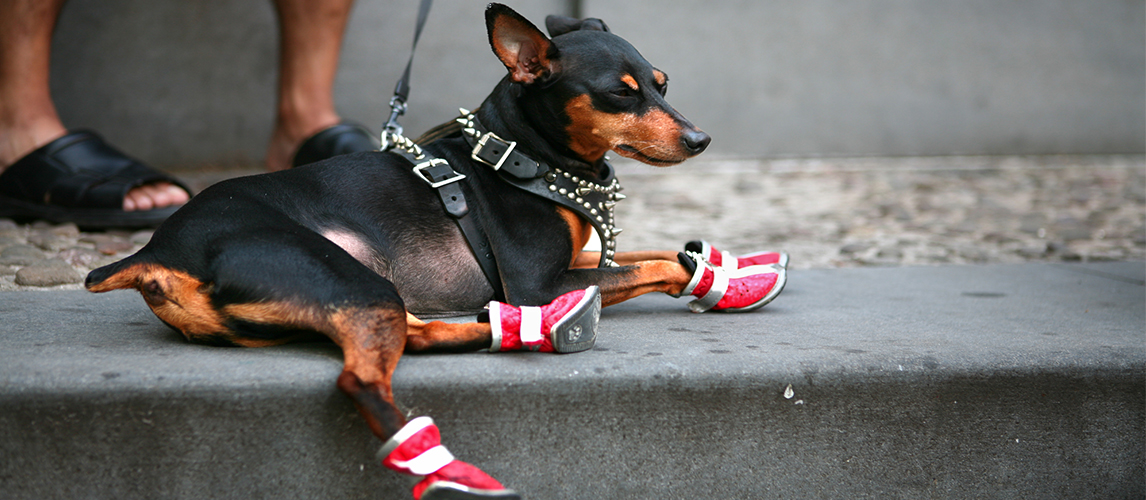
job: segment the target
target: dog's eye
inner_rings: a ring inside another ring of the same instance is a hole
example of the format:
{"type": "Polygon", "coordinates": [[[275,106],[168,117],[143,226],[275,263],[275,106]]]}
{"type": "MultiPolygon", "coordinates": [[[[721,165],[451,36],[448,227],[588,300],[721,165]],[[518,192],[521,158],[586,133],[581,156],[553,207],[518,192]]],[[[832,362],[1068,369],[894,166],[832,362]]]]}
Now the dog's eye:
{"type": "Polygon", "coordinates": [[[611,91],[611,94],[616,97],[625,98],[634,97],[638,94],[635,91],[628,87],[621,87],[611,91]]]}

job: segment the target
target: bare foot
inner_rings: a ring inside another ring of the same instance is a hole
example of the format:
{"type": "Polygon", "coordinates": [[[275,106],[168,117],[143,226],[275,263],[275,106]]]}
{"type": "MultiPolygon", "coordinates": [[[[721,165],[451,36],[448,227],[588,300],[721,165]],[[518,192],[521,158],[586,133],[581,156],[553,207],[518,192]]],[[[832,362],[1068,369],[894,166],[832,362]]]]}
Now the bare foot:
{"type": "Polygon", "coordinates": [[[188,202],[190,198],[188,193],[179,187],[167,182],[156,182],[158,183],[144,185],[130,190],[124,198],[123,210],[128,212],[137,210],[144,211],[171,206],[182,205],[188,202]]]}
{"type": "Polygon", "coordinates": [[[286,124],[283,119],[277,120],[267,152],[265,161],[268,171],[276,171],[290,169],[295,155],[304,141],[316,133],[339,123],[339,116],[332,114],[307,120],[307,123],[300,123],[286,124]]]}

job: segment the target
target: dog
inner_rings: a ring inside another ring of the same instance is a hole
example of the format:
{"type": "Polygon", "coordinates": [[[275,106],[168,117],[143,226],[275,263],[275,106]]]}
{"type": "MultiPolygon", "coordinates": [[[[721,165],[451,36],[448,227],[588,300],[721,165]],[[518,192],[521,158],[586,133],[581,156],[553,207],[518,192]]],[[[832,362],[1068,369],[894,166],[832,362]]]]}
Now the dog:
{"type": "Polygon", "coordinates": [[[90,272],[84,285],[92,292],[136,288],[157,317],[193,342],[258,347],[326,337],[342,348],[345,365],[336,385],[351,398],[382,446],[379,456],[388,468],[424,478],[413,488],[414,499],[519,497],[473,465],[457,460],[441,445],[439,431],[428,416],[407,420],[393,400],[390,378],[403,352],[501,350],[576,352],[594,345],[600,308],[651,292],[698,297],[688,305],[694,311],[750,311],[772,301],[784,286],[787,255],[772,252],[735,257],[700,240],[688,243],[685,251],[616,252],[612,208],[624,196],[604,155],[610,151],[655,166],[675,165],[706,150],[711,138],[665,102],[668,78],[598,19],[546,18],[551,39],[511,8],[491,3],[485,13],[489,44],[508,72],[479,107],[416,142],[397,137],[392,151],[350,154],[292,170],[227,180],[204,190],[158,228],[149,243],[133,256],[90,272]],[[476,322],[455,324],[421,318],[480,313],[476,322]],[[583,251],[594,231],[601,241],[600,251],[583,251]]]}

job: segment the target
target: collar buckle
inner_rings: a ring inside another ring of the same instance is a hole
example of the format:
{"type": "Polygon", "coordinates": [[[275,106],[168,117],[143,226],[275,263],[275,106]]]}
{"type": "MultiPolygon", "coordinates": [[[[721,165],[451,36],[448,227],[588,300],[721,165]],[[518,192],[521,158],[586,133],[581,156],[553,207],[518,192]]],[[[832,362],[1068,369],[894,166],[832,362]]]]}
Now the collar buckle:
{"type": "Polygon", "coordinates": [[[492,132],[488,132],[482,136],[474,147],[471,153],[471,158],[491,166],[496,171],[501,169],[504,163],[516,146],[516,141],[507,141],[501,138],[492,132]]]}

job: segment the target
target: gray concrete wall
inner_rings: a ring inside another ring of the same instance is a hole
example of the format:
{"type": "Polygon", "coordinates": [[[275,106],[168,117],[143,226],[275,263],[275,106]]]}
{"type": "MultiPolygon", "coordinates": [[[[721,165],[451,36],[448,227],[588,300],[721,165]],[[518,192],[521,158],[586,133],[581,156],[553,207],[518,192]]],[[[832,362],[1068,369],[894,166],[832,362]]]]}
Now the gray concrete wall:
{"type": "MultiPolygon", "coordinates": [[[[511,4],[540,24],[545,14],[580,9],[584,15],[600,17],[672,78],[670,101],[715,138],[709,154],[741,156],[1004,154],[1146,152],[1146,4],[1141,0],[1031,0],[987,1],[886,0],[728,1],[699,3],[682,1],[522,0],[511,4]]],[[[68,127],[95,127],[131,153],[162,166],[261,162],[273,115],[277,33],[270,2],[226,0],[159,2],[144,0],[71,0],[62,15],[53,52],[53,92],[68,127]]],[[[402,121],[412,133],[449,119],[457,106],[475,106],[503,73],[485,42],[481,0],[439,0],[435,4],[415,65],[410,115],[402,121]]],[[[408,53],[416,1],[359,0],[350,26],[336,90],[340,112],[375,128],[385,119],[387,101],[408,53]]]]}

